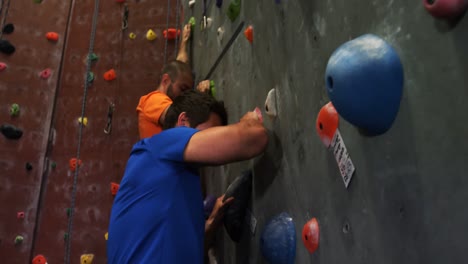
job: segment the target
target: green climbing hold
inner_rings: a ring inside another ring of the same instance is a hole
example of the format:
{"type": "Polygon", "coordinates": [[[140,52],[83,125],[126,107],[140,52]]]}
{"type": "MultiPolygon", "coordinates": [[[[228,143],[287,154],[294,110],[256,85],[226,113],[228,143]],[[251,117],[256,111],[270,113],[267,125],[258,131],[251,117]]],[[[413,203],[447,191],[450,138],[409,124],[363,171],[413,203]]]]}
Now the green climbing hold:
{"type": "Polygon", "coordinates": [[[88,55],[88,59],[93,62],[97,61],[99,58],[95,53],[90,53],[92,54],[88,55]]]}
{"type": "Polygon", "coordinates": [[[192,16],[189,20],[188,23],[191,24],[192,30],[194,26],[195,27],[196,22],[195,17],[192,16]]]}
{"type": "Polygon", "coordinates": [[[18,116],[20,111],[20,106],[17,104],[15,103],[11,105],[10,110],[10,116],[15,117],[13,116],[18,116]]]}
{"type": "Polygon", "coordinates": [[[54,169],[55,169],[57,165],[56,162],[52,162],[51,164],[51,168],[54,169]]]}
{"type": "Polygon", "coordinates": [[[64,233],[64,241],[67,241],[69,237],[69,234],[68,233],[64,233]]]}
{"type": "Polygon", "coordinates": [[[227,15],[230,19],[233,23],[239,15],[241,7],[241,0],[232,0],[229,6],[227,11],[227,15]]]}
{"type": "Polygon", "coordinates": [[[87,78],[87,82],[90,83],[92,83],[94,80],[94,73],[92,72],[88,72],[87,78]]]}
{"type": "Polygon", "coordinates": [[[216,98],[216,93],[215,82],[212,80],[210,80],[210,93],[212,97],[216,98]]]}
{"type": "Polygon", "coordinates": [[[16,236],[14,243],[17,244],[18,244],[22,243],[24,239],[23,236],[18,236],[20,235],[16,236]]]}
{"type": "Polygon", "coordinates": [[[67,208],[66,212],[68,217],[72,216],[71,215],[71,208],[67,208]]]}

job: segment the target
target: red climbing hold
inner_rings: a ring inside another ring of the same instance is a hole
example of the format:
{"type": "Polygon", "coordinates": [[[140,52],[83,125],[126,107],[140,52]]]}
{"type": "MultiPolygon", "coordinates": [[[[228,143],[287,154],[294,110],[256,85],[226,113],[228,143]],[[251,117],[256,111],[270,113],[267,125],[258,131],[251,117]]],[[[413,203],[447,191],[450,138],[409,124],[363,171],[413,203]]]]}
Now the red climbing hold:
{"type": "Polygon", "coordinates": [[[78,159],[74,158],[73,158],[71,159],[70,159],[69,163],[69,167],[72,172],[74,172],[76,170],[77,166],[81,166],[82,165],[82,161],[78,159]]]}
{"type": "Polygon", "coordinates": [[[17,212],[17,218],[20,219],[24,219],[25,215],[25,213],[23,212],[17,212]]]}
{"type": "Polygon", "coordinates": [[[107,81],[111,81],[115,79],[116,79],[116,73],[114,69],[110,69],[110,70],[104,73],[104,79],[107,81]]]}
{"type": "Polygon", "coordinates": [[[46,34],[46,38],[51,41],[55,41],[54,42],[58,41],[59,37],[58,33],[54,32],[49,32],[46,34]]]}
{"type": "Polygon", "coordinates": [[[111,192],[114,197],[117,193],[119,189],[119,184],[112,182],[111,185],[111,192]]]}
{"type": "Polygon", "coordinates": [[[42,72],[41,70],[40,77],[43,79],[48,79],[51,75],[52,70],[48,68],[46,70],[45,68],[42,72]]]}
{"type": "Polygon", "coordinates": [[[244,34],[248,41],[252,44],[253,42],[253,28],[252,26],[248,26],[244,32],[244,34]]]}
{"type": "Polygon", "coordinates": [[[46,264],[47,262],[46,258],[42,255],[38,255],[34,257],[32,261],[32,264],[46,264]]]}
{"type": "Polygon", "coordinates": [[[163,33],[164,38],[166,38],[170,40],[177,38],[180,34],[180,30],[177,30],[173,28],[169,28],[168,30],[164,30],[163,33]]]}
{"type": "Polygon", "coordinates": [[[0,63],[0,72],[5,70],[7,67],[7,65],[5,63],[1,62],[0,63]]]}
{"type": "Polygon", "coordinates": [[[328,149],[332,141],[336,131],[338,127],[339,119],[338,113],[331,102],[330,102],[323,106],[318,115],[316,122],[316,129],[322,141],[328,149]]]}
{"type": "Polygon", "coordinates": [[[310,220],[304,225],[302,233],[302,240],[305,246],[310,253],[314,253],[318,247],[319,243],[319,227],[318,222],[316,218],[313,218],[310,220]]]}
{"type": "Polygon", "coordinates": [[[468,6],[468,0],[423,0],[424,5],[427,11],[433,16],[439,18],[447,18],[445,19],[453,18],[457,18],[461,15],[467,10],[468,6]]]}

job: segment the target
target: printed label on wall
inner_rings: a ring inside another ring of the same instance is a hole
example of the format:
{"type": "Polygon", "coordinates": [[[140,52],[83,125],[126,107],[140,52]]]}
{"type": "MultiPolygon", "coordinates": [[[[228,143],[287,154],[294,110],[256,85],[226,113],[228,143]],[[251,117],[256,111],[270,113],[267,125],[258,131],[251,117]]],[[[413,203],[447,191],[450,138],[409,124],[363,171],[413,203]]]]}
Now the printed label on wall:
{"type": "Polygon", "coordinates": [[[333,138],[331,145],[333,152],[346,188],[348,187],[350,181],[355,170],[354,164],[352,162],[340,133],[338,129],[333,138]]]}

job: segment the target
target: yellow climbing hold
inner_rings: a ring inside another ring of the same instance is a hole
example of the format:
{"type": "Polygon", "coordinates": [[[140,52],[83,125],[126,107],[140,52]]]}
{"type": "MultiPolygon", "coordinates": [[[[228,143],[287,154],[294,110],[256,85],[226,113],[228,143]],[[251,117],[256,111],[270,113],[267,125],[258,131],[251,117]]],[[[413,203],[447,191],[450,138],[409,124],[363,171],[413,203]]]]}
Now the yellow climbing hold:
{"type": "Polygon", "coordinates": [[[87,126],[88,122],[88,121],[87,117],[81,118],[83,117],[79,117],[78,120],[78,122],[84,124],[82,125],[87,126]]]}
{"type": "Polygon", "coordinates": [[[129,38],[133,40],[134,39],[136,38],[136,34],[132,32],[129,34],[129,38]]]}
{"type": "Polygon", "coordinates": [[[108,232],[106,232],[104,236],[106,241],[108,240],[108,232]]]}
{"type": "Polygon", "coordinates": [[[82,256],[81,254],[80,263],[83,264],[91,264],[93,260],[94,256],[94,254],[83,254],[82,256]]]}
{"type": "Polygon", "coordinates": [[[156,34],[153,30],[149,29],[146,35],[146,38],[151,41],[157,38],[156,34]]]}

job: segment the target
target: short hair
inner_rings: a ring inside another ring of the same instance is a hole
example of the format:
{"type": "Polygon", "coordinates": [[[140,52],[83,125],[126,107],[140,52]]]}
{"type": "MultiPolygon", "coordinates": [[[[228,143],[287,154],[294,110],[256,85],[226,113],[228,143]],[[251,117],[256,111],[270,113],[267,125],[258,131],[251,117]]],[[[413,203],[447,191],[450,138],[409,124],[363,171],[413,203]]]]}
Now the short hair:
{"type": "Polygon", "coordinates": [[[227,113],[223,101],[218,101],[206,93],[195,90],[189,90],[184,92],[174,100],[171,106],[167,110],[163,126],[163,130],[175,127],[179,116],[182,112],[186,112],[187,117],[192,128],[193,128],[205,122],[209,119],[211,113],[215,113],[220,117],[222,125],[227,125],[227,113]]]}
{"type": "Polygon", "coordinates": [[[161,81],[164,74],[168,74],[172,81],[174,82],[178,79],[180,75],[185,74],[187,74],[193,77],[191,67],[186,63],[176,60],[175,60],[168,63],[163,67],[162,72],[160,77],[160,81],[161,81]]]}

